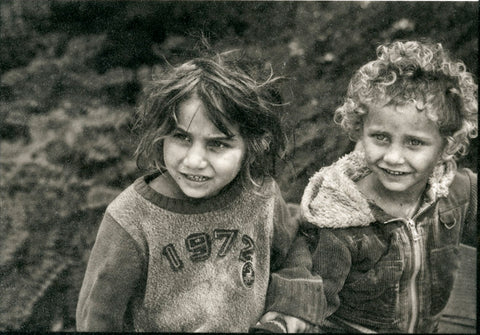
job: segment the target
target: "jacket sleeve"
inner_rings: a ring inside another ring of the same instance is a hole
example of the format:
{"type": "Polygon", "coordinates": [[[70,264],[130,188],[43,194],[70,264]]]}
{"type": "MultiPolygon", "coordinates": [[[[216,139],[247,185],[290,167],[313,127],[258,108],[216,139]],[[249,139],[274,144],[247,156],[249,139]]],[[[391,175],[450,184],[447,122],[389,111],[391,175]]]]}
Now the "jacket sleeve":
{"type": "Polygon", "coordinates": [[[470,184],[469,206],[468,207],[465,219],[462,236],[462,242],[477,248],[477,242],[478,242],[476,238],[477,234],[477,204],[478,200],[477,193],[477,174],[468,169],[464,169],[468,177],[470,184]]]}
{"type": "Polygon", "coordinates": [[[274,182],[274,206],[273,229],[273,234],[271,250],[270,269],[273,271],[280,268],[281,264],[285,261],[288,251],[294,239],[298,229],[299,206],[295,204],[286,204],[282,196],[281,191],[277,184],[274,182]]]}
{"type": "Polygon", "coordinates": [[[84,279],[80,292],[76,315],[76,326],[78,331],[122,331],[128,302],[139,288],[138,286],[142,277],[143,259],[134,241],[120,225],[107,213],[100,226],[94,246],[91,252],[84,279]]]}
{"type": "Polygon", "coordinates": [[[338,294],[342,288],[351,266],[351,254],[347,246],[329,229],[314,229],[318,231],[313,235],[300,233],[292,245],[283,269],[273,274],[267,296],[267,304],[266,311],[274,311],[300,318],[314,324],[323,325],[326,318],[336,311],[340,303],[338,294]]]}

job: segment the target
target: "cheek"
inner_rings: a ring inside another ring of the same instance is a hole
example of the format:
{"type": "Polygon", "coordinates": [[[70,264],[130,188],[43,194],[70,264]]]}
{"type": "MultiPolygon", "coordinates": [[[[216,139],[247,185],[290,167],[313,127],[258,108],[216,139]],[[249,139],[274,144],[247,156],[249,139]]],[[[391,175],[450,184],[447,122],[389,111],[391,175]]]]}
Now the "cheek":
{"type": "Polygon", "coordinates": [[[227,154],[222,156],[222,157],[218,162],[218,168],[226,174],[233,175],[234,177],[238,173],[241,168],[244,156],[244,154],[242,150],[237,150],[230,152],[227,154]]]}
{"type": "Polygon", "coordinates": [[[436,152],[432,152],[428,155],[418,155],[416,158],[416,164],[419,170],[421,170],[425,173],[430,174],[441,159],[441,153],[436,152]]]}
{"type": "Polygon", "coordinates": [[[365,155],[365,158],[368,164],[372,163],[378,159],[381,154],[380,150],[374,145],[368,141],[362,141],[361,143],[361,147],[364,151],[365,155]]]}
{"type": "Polygon", "coordinates": [[[176,145],[170,141],[166,140],[165,139],[163,146],[163,155],[165,164],[173,164],[181,155],[181,150],[182,150],[180,146],[176,145]]]}

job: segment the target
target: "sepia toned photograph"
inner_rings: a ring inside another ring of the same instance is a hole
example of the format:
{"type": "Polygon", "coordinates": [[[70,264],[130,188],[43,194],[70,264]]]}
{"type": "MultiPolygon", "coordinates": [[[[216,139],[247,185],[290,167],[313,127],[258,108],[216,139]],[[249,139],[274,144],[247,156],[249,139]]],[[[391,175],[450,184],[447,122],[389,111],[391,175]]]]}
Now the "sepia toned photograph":
{"type": "Polygon", "coordinates": [[[478,14],[477,1],[232,1],[88,0],[1,0],[0,9],[0,332],[95,332],[346,333],[441,333],[476,334],[477,326],[478,14]]]}

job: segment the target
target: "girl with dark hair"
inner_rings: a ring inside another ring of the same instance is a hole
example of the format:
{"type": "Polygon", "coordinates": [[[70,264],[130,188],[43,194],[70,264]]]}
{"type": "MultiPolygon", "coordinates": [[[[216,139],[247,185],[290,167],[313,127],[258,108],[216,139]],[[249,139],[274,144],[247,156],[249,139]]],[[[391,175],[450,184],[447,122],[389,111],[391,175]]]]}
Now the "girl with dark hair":
{"type": "Polygon", "coordinates": [[[139,108],[137,125],[142,137],[136,151],[137,166],[154,169],[152,173],[138,179],[108,206],[90,257],[77,308],[77,329],[83,331],[120,331],[124,330],[190,332],[246,332],[262,316],[270,272],[283,260],[298,228],[291,218],[278,186],[272,177],[275,159],[283,154],[285,138],[270,87],[278,78],[271,77],[260,84],[228,59],[229,53],[211,58],[198,58],[173,68],[151,83],[139,108]]]}

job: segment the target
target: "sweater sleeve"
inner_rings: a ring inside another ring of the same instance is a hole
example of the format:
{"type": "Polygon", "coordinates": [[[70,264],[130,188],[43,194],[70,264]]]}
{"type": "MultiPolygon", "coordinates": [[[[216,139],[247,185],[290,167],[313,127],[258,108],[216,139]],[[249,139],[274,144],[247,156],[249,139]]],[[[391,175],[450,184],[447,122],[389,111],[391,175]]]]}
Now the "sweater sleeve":
{"type": "Polygon", "coordinates": [[[135,242],[127,233],[107,212],[100,226],[95,243],[90,256],[79,297],[76,314],[77,331],[122,331],[128,303],[137,290],[142,276],[144,260],[135,242]]]}
{"type": "Polygon", "coordinates": [[[271,263],[270,267],[272,271],[278,269],[285,260],[289,249],[295,237],[298,228],[299,206],[292,204],[286,204],[282,196],[281,191],[277,184],[274,183],[274,193],[275,201],[274,199],[273,238],[271,252],[271,263]]]}
{"type": "Polygon", "coordinates": [[[320,229],[315,236],[299,234],[291,248],[283,269],[273,274],[268,292],[266,311],[274,311],[300,318],[314,324],[323,325],[326,318],[333,314],[338,308],[340,303],[338,294],[342,288],[351,266],[351,255],[347,246],[338,239],[330,229],[320,229]]]}

